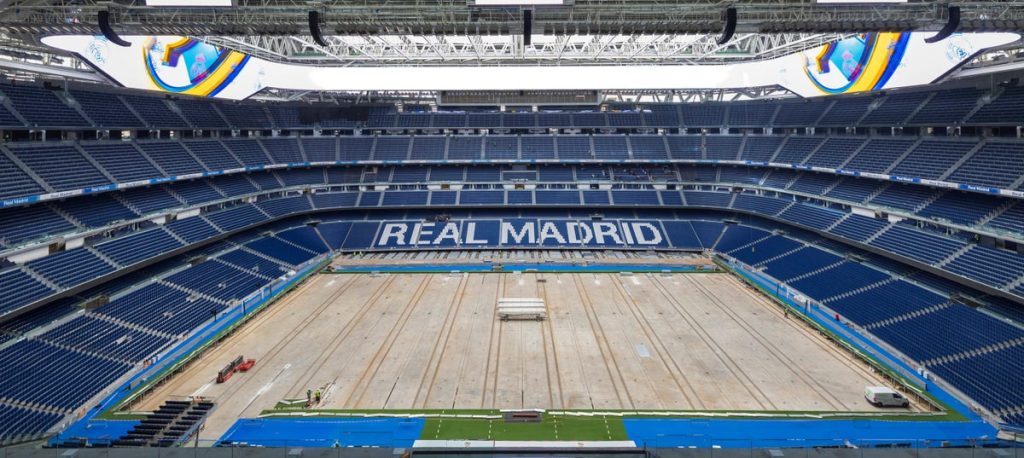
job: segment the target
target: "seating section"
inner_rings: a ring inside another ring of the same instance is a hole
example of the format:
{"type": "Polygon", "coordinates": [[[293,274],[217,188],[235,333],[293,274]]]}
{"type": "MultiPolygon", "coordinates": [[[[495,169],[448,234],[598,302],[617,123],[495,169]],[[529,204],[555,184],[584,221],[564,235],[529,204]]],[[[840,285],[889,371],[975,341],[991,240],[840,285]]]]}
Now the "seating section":
{"type": "Polygon", "coordinates": [[[77,103],[80,108],[97,127],[106,128],[138,128],[143,127],[143,123],[133,114],[117,95],[98,92],[73,90],[68,93],[77,103]]]}
{"type": "Polygon", "coordinates": [[[16,268],[0,271],[0,297],[4,298],[0,305],[0,316],[45,297],[53,292],[51,288],[31,276],[26,270],[16,268]]]}
{"type": "Polygon", "coordinates": [[[658,221],[667,236],[663,247],[690,250],[713,249],[759,269],[868,332],[1008,421],[1024,424],[1024,396],[1014,389],[1024,383],[1024,330],[959,303],[961,295],[977,300],[991,312],[1019,320],[1024,316],[1024,258],[1016,245],[1024,239],[1024,207],[1013,194],[980,191],[1024,189],[1024,142],[1011,138],[880,135],[889,126],[1010,126],[1024,121],[1024,89],[919,91],[810,100],[591,107],[515,113],[489,108],[428,112],[373,108],[367,120],[302,121],[297,106],[162,97],[73,87],[67,92],[0,82],[0,125],[14,128],[203,130],[204,134],[141,135],[139,140],[12,141],[0,146],[0,198],[11,205],[0,213],[0,289],[0,442],[37,436],[156,353],[263,287],[329,250],[371,248],[379,219],[421,220],[440,210],[477,217],[536,211],[548,218],[587,217],[596,212],[658,221]],[[102,293],[110,302],[85,310],[75,306],[102,293]],[[79,189],[41,203],[19,198],[79,189]],[[50,253],[27,262],[14,255],[27,252],[50,253]],[[965,185],[958,189],[921,180],[936,180],[965,185]],[[843,127],[883,127],[842,134],[843,127]],[[249,137],[247,129],[279,134],[249,137]],[[329,136],[294,134],[319,129],[329,136]],[[358,206],[367,213],[339,215],[358,206]]]}
{"type": "Polygon", "coordinates": [[[15,110],[27,121],[30,126],[39,127],[60,127],[71,128],[88,126],[89,124],[80,114],[59,98],[54,91],[34,86],[9,84],[0,84],[0,92],[10,100],[15,110]]]}
{"type": "Polygon", "coordinates": [[[48,184],[57,191],[74,190],[109,184],[110,180],[80,153],[74,146],[69,144],[49,145],[42,146],[13,144],[9,146],[12,153],[48,184]]]}

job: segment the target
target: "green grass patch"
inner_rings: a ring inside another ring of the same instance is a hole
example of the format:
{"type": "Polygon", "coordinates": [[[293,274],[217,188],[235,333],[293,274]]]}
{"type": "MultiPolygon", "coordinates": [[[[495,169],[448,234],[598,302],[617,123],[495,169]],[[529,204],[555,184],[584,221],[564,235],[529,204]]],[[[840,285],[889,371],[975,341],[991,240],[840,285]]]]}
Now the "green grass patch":
{"type": "Polygon", "coordinates": [[[502,419],[431,418],[426,420],[421,439],[430,440],[462,440],[551,441],[595,441],[628,440],[621,417],[578,417],[544,414],[541,422],[533,423],[507,423],[502,419]]]}

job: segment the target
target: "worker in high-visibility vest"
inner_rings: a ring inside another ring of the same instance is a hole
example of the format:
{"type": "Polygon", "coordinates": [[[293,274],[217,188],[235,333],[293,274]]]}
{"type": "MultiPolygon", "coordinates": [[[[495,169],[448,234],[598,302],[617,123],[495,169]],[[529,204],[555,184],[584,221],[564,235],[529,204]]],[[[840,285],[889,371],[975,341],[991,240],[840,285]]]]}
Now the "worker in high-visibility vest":
{"type": "Polygon", "coordinates": [[[320,403],[321,399],[321,393],[319,389],[315,391],[315,401],[318,405],[320,403]]]}

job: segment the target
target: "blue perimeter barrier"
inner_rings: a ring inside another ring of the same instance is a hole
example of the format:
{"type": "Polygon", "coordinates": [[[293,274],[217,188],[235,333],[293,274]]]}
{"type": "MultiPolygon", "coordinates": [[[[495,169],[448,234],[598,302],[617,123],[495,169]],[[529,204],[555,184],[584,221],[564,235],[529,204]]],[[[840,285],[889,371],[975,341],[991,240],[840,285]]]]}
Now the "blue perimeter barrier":
{"type": "Polygon", "coordinates": [[[390,418],[315,418],[297,419],[287,418],[239,419],[220,439],[216,445],[279,447],[378,447],[405,448],[412,447],[415,441],[420,437],[426,421],[421,418],[390,418]]]}
{"type": "Polygon", "coordinates": [[[122,436],[140,421],[136,420],[96,419],[99,414],[123,401],[134,393],[135,388],[145,384],[149,379],[178,362],[221,332],[246,317],[256,313],[280,292],[289,288],[319,269],[324,261],[333,255],[329,253],[310,261],[291,278],[281,284],[265,287],[250,295],[247,299],[223,312],[218,318],[204,325],[187,338],[156,358],[152,364],[113,390],[112,393],[57,435],[48,441],[48,445],[56,446],[65,442],[85,440],[92,444],[103,445],[122,436]]]}

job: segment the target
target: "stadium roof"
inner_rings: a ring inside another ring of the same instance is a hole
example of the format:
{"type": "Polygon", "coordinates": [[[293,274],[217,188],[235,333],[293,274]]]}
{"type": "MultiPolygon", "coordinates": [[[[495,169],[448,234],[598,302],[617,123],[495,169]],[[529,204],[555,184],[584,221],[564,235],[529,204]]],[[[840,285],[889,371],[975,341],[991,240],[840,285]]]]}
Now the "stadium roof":
{"type": "MultiPolygon", "coordinates": [[[[871,31],[938,30],[947,22],[947,4],[933,1],[908,0],[904,3],[836,5],[814,0],[665,1],[661,0],[566,0],[569,5],[532,7],[532,39],[523,39],[523,7],[475,7],[472,0],[343,0],[327,1],[235,0],[230,7],[148,7],[147,1],[41,0],[0,0],[0,73],[30,75],[36,71],[54,77],[87,80],[104,79],[75,57],[41,44],[40,38],[48,35],[99,34],[98,12],[109,11],[114,31],[121,35],[186,35],[274,62],[323,66],[470,66],[629,65],[711,65],[765,60],[809,49],[854,33],[871,31]],[[736,34],[726,43],[719,43],[727,7],[737,8],[736,34]],[[319,12],[326,46],[317,43],[309,31],[309,11],[319,12]]],[[[961,10],[960,31],[1024,31],[1024,1],[957,2],[961,10]]],[[[975,60],[974,66],[1013,63],[1020,59],[1020,42],[991,51],[975,60]]]]}

